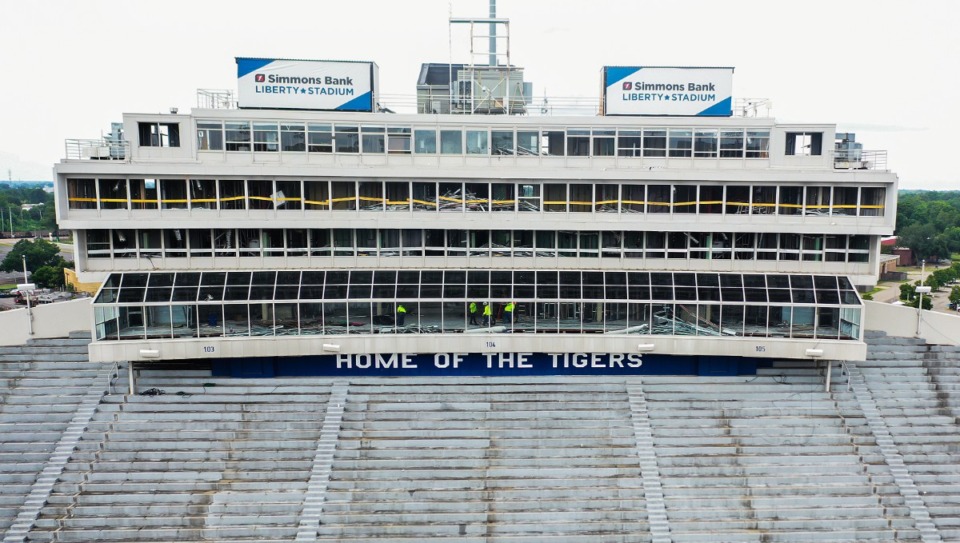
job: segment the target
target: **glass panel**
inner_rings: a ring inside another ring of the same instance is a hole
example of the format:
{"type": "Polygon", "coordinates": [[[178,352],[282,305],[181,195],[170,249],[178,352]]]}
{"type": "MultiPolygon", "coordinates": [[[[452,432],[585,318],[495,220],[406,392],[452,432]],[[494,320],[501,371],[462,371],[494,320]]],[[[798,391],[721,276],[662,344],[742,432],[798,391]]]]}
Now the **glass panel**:
{"type": "Polygon", "coordinates": [[[489,154],[488,141],[488,134],[486,131],[468,130],[466,132],[466,150],[467,154],[476,154],[485,155],[489,154]]]}
{"type": "Polygon", "coordinates": [[[492,154],[497,155],[511,155],[516,154],[516,150],[514,140],[514,135],[513,131],[499,131],[495,130],[491,132],[492,154]]]}
{"type": "Polygon", "coordinates": [[[441,154],[463,154],[463,149],[462,132],[459,130],[440,130],[441,144],[441,154]]]}
{"type": "Polygon", "coordinates": [[[692,132],[689,130],[683,130],[671,129],[669,132],[669,157],[688,157],[692,156],[692,132]]]}
{"type": "Polygon", "coordinates": [[[360,150],[360,140],[357,126],[336,125],[334,137],[336,152],[341,153],[358,153],[360,150]]]}
{"type": "Polygon", "coordinates": [[[437,132],[434,130],[428,130],[418,129],[414,131],[414,152],[417,154],[436,154],[437,150],[437,132]]]}

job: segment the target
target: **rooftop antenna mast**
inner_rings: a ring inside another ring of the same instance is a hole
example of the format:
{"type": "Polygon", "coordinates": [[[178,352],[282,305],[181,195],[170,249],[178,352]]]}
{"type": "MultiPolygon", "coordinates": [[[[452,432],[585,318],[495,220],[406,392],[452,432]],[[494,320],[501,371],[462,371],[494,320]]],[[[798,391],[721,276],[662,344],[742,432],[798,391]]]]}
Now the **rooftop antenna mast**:
{"type": "Polygon", "coordinates": [[[450,17],[449,24],[469,24],[470,62],[463,68],[467,79],[460,79],[455,90],[451,89],[451,95],[456,94],[456,99],[450,104],[463,103],[463,113],[476,113],[481,112],[510,114],[518,105],[513,103],[524,96],[522,90],[511,92],[510,85],[513,68],[510,62],[509,29],[509,20],[495,17],[496,9],[495,0],[490,0],[490,18],[450,17]],[[484,37],[488,43],[486,55],[478,49],[477,44],[481,44],[484,37]],[[505,41],[505,53],[498,52],[497,40],[505,41]],[[489,30],[486,36],[480,30],[485,23],[489,30]],[[502,25],[505,31],[502,35],[497,31],[497,27],[502,25]],[[505,62],[499,62],[498,57],[505,57],[505,62]],[[487,65],[482,63],[485,55],[487,65]]]}
{"type": "MultiPolygon", "coordinates": [[[[497,24],[492,22],[489,25],[489,31],[490,35],[488,40],[489,48],[489,66],[497,66],[497,56],[496,52],[497,46],[497,24]]],[[[496,0],[489,0],[489,19],[493,20],[496,19],[496,0]]]]}

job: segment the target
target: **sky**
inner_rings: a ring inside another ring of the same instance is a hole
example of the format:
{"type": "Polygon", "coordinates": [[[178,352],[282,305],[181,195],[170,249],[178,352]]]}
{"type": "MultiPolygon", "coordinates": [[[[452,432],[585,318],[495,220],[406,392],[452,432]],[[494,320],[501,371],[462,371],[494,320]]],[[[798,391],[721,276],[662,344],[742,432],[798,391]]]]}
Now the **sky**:
{"type": "MultiPolygon", "coordinates": [[[[498,0],[497,16],[510,19],[510,61],[525,69],[525,80],[533,82],[535,97],[558,103],[571,97],[598,100],[601,66],[733,66],[733,97],[772,99],[771,115],[781,122],[832,123],[842,132],[854,132],[867,150],[887,150],[888,167],[899,175],[901,189],[960,190],[960,169],[952,164],[954,126],[960,127],[957,63],[960,57],[959,0],[816,0],[793,2],[739,0],[498,0]]],[[[65,156],[65,139],[99,139],[123,113],[167,112],[173,106],[185,112],[196,106],[196,89],[236,89],[235,57],[370,60],[380,67],[381,102],[391,107],[389,96],[413,96],[421,62],[469,61],[469,40],[466,26],[449,27],[449,17],[487,17],[490,0],[221,1],[217,0],[0,0],[0,180],[50,180],[52,165],[65,156]]]]}

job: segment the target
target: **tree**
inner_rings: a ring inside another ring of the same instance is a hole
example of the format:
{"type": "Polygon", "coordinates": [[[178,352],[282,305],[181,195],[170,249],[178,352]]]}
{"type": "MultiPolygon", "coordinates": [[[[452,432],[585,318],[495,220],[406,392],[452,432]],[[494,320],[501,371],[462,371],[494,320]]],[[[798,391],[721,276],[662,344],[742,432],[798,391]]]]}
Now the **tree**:
{"type": "MultiPolygon", "coordinates": [[[[932,310],[932,302],[931,297],[927,295],[923,297],[923,309],[928,310],[932,310]]],[[[918,296],[911,301],[905,302],[905,306],[916,308],[920,300],[920,296],[918,296]]]]}
{"type": "Polygon", "coordinates": [[[951,290],[949,297],[949,301],[954,304],[960,303],[960,286],[954,286],[951,290]]]}
{"type": "Polygon", "coordinates": [[[901,283],[899,287],[900,291],[900,300],[909,301],[913,299],[915,295],[915,290],[917,285],[908,283],[901,283]]]}
{"type": "Polygon", "coordinates": [[[0,264],[0,271],[7,272],[17,272],[23,269],[22,257],[26,255],[27,269],[32,273],[44,266],[54,266],[64,259],[59,256],[60,248],[54,244],[42,239],[32,241],[23,239],[17,242],[0,264]]]}
{"type": "Polygon", "coordinates": [[[54,265],[48,265],[38,268],[31,276],[32,281],[42,288],[53,288],[57,289],[65,287],[64,268],[72,268],[74,263],[58,257],[59,261],[54,265]]]}

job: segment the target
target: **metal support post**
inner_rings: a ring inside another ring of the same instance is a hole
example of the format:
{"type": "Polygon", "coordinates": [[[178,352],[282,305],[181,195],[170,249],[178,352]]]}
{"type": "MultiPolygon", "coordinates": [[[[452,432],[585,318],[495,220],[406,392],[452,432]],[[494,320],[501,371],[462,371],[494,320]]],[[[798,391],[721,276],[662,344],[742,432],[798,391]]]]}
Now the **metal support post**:
{"type": "Polygon", "coordinates": [[[826,360],[827,367],[826,369],[825,388],[825,392],[829,393],[831,388],[831,384],[832,360],[826,360]]]}
{"type": "Polygon", "coordinates": [[[128,361],[128,372],[129,394],[134,395],[136,394],[135,375],[133,367],[134,365],[133,361],[128,361]]]}

